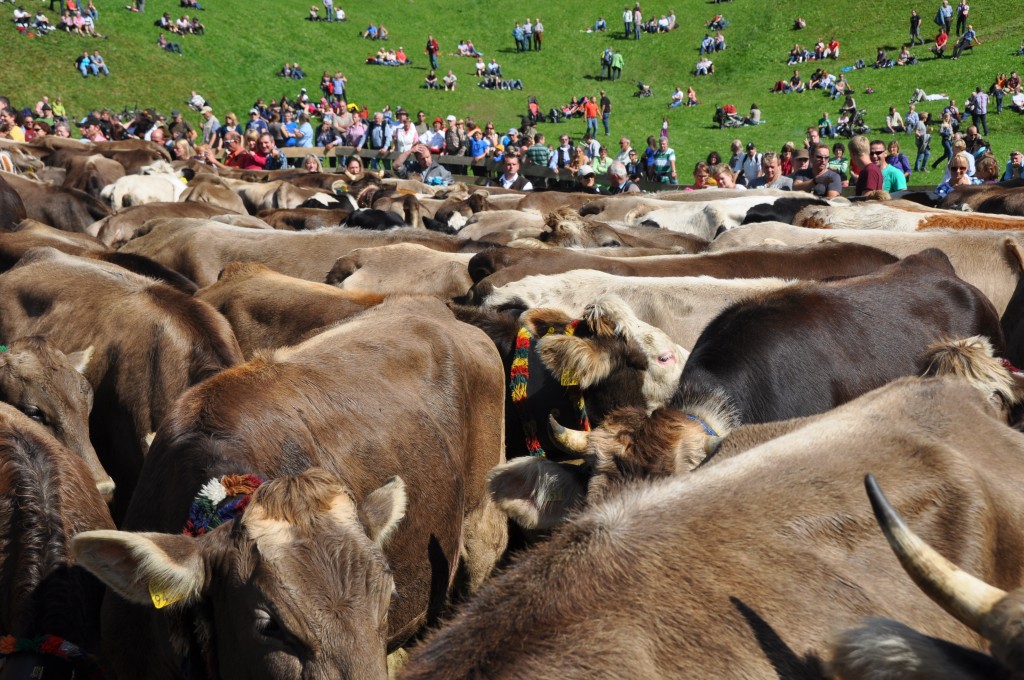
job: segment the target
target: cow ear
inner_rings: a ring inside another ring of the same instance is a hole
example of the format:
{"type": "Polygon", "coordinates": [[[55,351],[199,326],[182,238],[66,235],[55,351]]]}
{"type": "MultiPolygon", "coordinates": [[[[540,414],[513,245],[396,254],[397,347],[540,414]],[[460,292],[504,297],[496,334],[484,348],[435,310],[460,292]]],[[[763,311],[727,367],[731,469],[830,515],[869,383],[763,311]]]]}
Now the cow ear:
{"type": "Polygon", "coordinates": [[[89,363],[94,353],[94,346],[91,345],[84,350],[67,354],[66,357],[78,373],[84,374],[89,363]]]}
{"type": "Polygon", "coordinates": [[[359,509],[367,528],[367,533],[371,540],[380,545],[384,545],[400,521],[405,516],[407,504],[407,495],[404,481],[399,477],[393,477],[384,485],[368,494],[359,504],[359,509]]]}
{"type": "Polygon", "coordinates": [[[601,382],[611,374],[613,366],[610,357],[595,340],[588,338],[581,338],[574,336],[553,335],[542,338],[537,344],[537,351],[543,363],[551,373],[560,379],[563,385],[577,385],[582,389],[587,389],[601,382]]]}
{"type": "Polygon", "coordinates": [[[582,470],[559,464],[542,457],[523,457],[495,467],[488,475],[488,484],[490,495],[499,508],[524,528],[543,530],[552,528],[563,522],[571,512],[583,503],[587,489],[582,470]]]}
{"type": "Polygon", "coordinates": [[[1008,236],[1005,240],[1005,245],[1011,260],[1016,264],[1016,267],[1019,271],[1024,272],[1024,249],[1014,236],[1008,236]]]}
{"type": "Polygon", "coordinates": [[[182,535],[155,533],[138,533],[109,530],[82,532],[72,539],[71,547],[77,562],[129,601],[140,604],[150,604],[158,609],[179,602],[187,604],[198,599],[205,585],[206,573],[201,547],[201,540],[182,535]]]}

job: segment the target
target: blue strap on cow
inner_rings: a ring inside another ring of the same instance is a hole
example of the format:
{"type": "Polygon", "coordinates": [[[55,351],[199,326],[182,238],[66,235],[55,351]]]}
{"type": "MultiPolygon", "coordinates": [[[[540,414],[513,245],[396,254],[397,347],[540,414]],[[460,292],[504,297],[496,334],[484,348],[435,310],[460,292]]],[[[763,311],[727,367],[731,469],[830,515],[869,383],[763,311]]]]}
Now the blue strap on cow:
{"type": "Polygon", "coordinates": [[[714,430],[707,424],[696,416],[690,414],[686,414],[686,417],[700,424],[705,431],[709,436],[716,437],[718,436],[714,430]]]}

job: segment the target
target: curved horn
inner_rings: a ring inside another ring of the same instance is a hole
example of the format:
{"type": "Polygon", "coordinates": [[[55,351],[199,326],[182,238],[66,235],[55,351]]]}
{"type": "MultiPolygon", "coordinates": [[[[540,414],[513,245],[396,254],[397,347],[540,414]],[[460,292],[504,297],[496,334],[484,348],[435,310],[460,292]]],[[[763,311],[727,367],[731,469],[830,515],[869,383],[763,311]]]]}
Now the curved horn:
{"type": "Polygon", "coordinates": [[[565,428],[555,419],[554,415],[549,415],[549,426],[552,438],[554,441],[564,452],[572,454],[581,454],[587,452],[589,436],[587,432],[565,428]]]}
{"type": "Polygon", "coordinates": [[[986,619],[992,607],[1007,593],[967,573],[938,553],[908,528],[882,492],[872,475],[866,475],[865,485],[875,516],[891,547],[905,570],[919,587],[935,602],[965,625],[984,635],[986,619]]]}

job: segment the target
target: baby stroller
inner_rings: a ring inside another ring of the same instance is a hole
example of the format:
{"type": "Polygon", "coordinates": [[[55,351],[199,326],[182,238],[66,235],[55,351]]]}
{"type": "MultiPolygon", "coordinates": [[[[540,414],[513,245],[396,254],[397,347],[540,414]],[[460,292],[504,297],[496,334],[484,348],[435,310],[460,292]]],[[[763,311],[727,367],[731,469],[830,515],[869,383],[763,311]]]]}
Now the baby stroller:
{"type": "Polygon", "coordinates": [[[563,113],[556,108],[551,108],[547,117],[547,120],[552,123],[561,123],[563,119],[563,113]]]}
{"type": "Polygon", "coordinates": [[[641,81],[637,81],[637,90],[634,94],[634,96],[642,98],[645,97],[652,97],[653,93],[650,87],[646,84],[641,81]]]}
{"type": "Polygon", "coordinates": [[[850,126],[854,135],[865,135],[871,133],[871,128],[866,124],[865,120],[867,112],[866,109],[858,109],[851,118],[850,126]]]}
{"type": "Polygon", "coordinates": [[[527,118],[531,123],[535,124],[542,121],[544,117],[537,101],[533,95],[528,98],[528,113],[527,118]]]}
{"type": "Polygon", "coordinates": [[[744,118],[738,115],[734,106],[728,105],[717,107],[712,122],[718,124],[719,129],[726,128],[734,128],[743,126],[744,122],[744,118]]]}

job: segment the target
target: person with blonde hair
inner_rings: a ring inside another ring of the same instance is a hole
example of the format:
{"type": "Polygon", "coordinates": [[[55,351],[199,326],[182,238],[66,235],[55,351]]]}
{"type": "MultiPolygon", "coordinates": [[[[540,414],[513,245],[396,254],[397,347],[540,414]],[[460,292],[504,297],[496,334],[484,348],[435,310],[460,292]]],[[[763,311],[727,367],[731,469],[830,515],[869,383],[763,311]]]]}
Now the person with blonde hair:
{"type": "Polygon", "coordinates": [[[309,173],[323,173],[323,166],[319,157],[314,154],[310,154],[304,157],[303,168],[309,173]]]}

